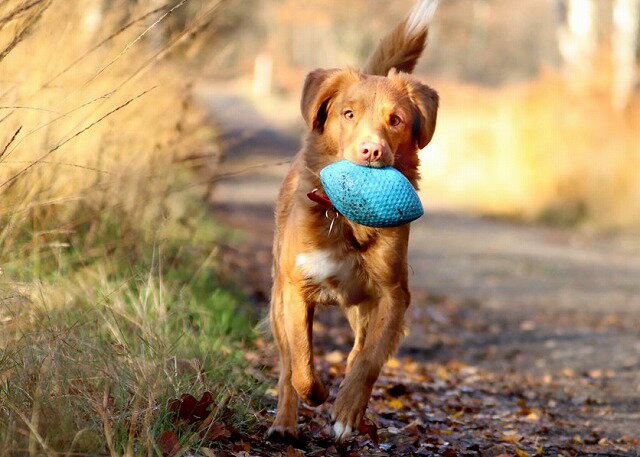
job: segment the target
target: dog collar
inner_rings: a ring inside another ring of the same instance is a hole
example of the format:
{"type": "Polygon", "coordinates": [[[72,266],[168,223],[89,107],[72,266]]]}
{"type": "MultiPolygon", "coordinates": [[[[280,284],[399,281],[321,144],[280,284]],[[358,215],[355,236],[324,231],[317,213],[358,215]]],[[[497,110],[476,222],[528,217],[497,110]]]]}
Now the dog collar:
{"type": "Polygon", "coordinates": [[[306,194],[308,195],[306,196],[312,201],[325,209],[325,217],[331,220],[328,231],[328,235],[331,235],[332,230],[336,221],[340,214],[335,208],[331,201],[328,197],[321,195],[317,193],[318,189],[317,188],[306,194]],[[329,215],[332,213],[332,216],[329,215]]]}
{"type": "Polygon", "coordinates": [[[332,211],[336,211],[334,206],[329,198],[325,196],[321,195],[317,193],[318,189],[314,189],[313,191],[307,193],[307,197],[312,201],[326,209],[332,211]]]}

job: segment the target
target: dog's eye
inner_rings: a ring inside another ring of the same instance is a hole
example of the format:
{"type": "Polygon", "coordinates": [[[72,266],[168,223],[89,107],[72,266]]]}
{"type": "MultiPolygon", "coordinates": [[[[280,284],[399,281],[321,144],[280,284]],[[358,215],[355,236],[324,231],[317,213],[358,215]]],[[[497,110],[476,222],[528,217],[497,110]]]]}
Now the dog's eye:
{"type": "Polygon", "coordinates": [[[395,115],[391,115],[389,121],[390,125],[395,127],[402,123],[402,119],[398,116],[394,114],[395,115]]]}
{"type": "Polygon", "coordinates": [[[354,114],[352,110],[346,110],[343,112],[343,116],[347,119],[353,119],[355,115],[354,114]]]}

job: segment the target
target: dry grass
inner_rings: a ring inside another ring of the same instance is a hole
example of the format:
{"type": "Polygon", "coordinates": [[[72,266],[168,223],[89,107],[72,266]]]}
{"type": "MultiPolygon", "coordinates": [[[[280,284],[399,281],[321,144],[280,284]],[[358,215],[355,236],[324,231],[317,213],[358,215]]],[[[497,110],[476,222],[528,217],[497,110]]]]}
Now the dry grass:
{"type": "MultiPolygon", "coordinates": [[[[233,392],[232,406],[239,426],[247,421],[246,408],[253,383],[237,370],[242,370],[240,346],[253,335],[251,320],[238,310],[239,298],[215,280],[217,228],[207,218],[202,201],[208,189],[192,185],[194,165],[215,167],[217,153],[212,130],[206,126],[204,114],[191,102],[189,79],[169,61],[171,49],[152,47],[153,24],[180,2],[150,12],[137,2],[115,1],[95,30],[91,28],[90,1],[12,0],[0,4],[0,333],[0,455],[76,454],[157,455],[156,436],[168,427],[166,400],[185,391],[197,395],[209,389],[222,398],[233,392]]],[[[180,432],[181,439],[197,445],[186,428],[180,432]]],[[[177,36],[175,42],[184,45],[184,37],[177,36]]]]}
{"type": "MultiPolygon", "coordinates": [[[[119,209],[132,217],[122,216],[143,226],[161,215],[163,206],[150,201],[165,196],[175,179],[167,179],[167,172],[173,175],[179,172],[172,164],[185,155],[201,151],[211,139],[211,132],[201,128],[202,115],[191,105],[187,81],[165,61],[141,66],[153,51],[140,42],[134,47],[126,48],[148,24],[143,21],[95,51],[65,73],[57,76],[77,56],[84,54],[99,37],[80,28],[82,8],[54,5],[46,11],[36,31],[1,62],[4,81],[0,112],[0,137],[7,150],[0,159],[0,191],[2,195],[1,215],[12,229],[3,231],[2,248],[16,256],[16,242],[25,236],[18,231],[35,220],[47,225],[50,218],[69,222],[69,214],[83,208],[100,212],[105,205],[119,209]],[[113,61],[111,65],[97,76],[99,70],[113,61]]],[[[106,24],[121,22],[120,9],[114,8],[114,18],[105,18],[106,24]]],[[[73,231],[77,228],[54,223],[57,229],[73,231]]]]}
{"type": "Polygon", "coordinates": [[[640,144],[637,139],[637,129],[640,124],[640,101],[636,99],[626,112],[616,112],[612,109],[608,75],[601,69],[597,77],[579,90],[572,89],[561,77],[552,74],[543,76],[539,81],[501,89],[491,89],[447,83],[434,83],[441,93],[442,106],[434,142],[423,153],[423,190],[426,200],[432,199],[445,206],[463,208],[486,213],[521,217],[528,220],[539,218],[553,223],[566,224],[587,223],[603,227],[634,225],[640,221],[640,186],[637,180],[640,167],[640,144]]]}

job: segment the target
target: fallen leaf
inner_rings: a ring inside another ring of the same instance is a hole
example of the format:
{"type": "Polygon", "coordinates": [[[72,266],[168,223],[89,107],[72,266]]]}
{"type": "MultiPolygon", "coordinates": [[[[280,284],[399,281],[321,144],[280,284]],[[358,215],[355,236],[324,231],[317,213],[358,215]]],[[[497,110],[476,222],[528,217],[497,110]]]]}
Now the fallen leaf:
{"type": "Polygon", "coordinates": [[[247,452],[251,450],[251,444],[247,442],[241,441],[240,442],[234,443],[232,448],[233,452],[240,452],[242,451],[247,452]]]}
{"type": "Polygon", "coordinates": [[[517,448],[515,450],[517,456],[520,457],[531,457],[531,455],[523,449],[517,448]]]}
{"type": "Polygon", "coordinates": [[[368,435],[372,442],[377,446],[379,445],[379,439],[376,425],[370,422],[365,419],[361,423],[358,429],[360,434],[368,435]]]}
{"type": "Polygon", "coordinates": [[[293,446],[289,445],[285,451],[284,453],[284,457],[303,457],[306,455],[305,454],[302,450],[296,449],[293,446]]]}
{"type": "Polygon", "coordinates": [[[438,366],[435,373],[437,377],[446,380],[448,380],[450,377],[449,371],[444,367],[442,366],[438,366]]]}
{"type": "Polygon", "coordinates": [[[504,434],[501,439],[501,441],[511,443],[517,443],[519,440],[517,436],[513,434],[504,434]]]}
{"type": "Polygon", "coordinates": [[[593,369],[588,372],[589,377],[594,378],[601,378],[603,375],[603,370],[601,369],[593,369]]]}
{"type": "Polygon", "coordinates": [[[402,428],[401,431],[403,434],[410,435],[417,435],[421,433],[421,427],[422,429],[425,427],[422,427],[420,422],[416,421],[414,421],[402,428]]]}
{"type": "Polygon", "coordinates": [[[409,393],[409,389],[403,384],[396,384],[388,388],[387,387],[387,392],[390,396],[394,397],[398,397],[403,395],[407,395],[409,393]]]}
{"type": "Polygon", "coordinates": [[[343,362],[344,358],[344,354],[340,351],[339,350],[335,350],[325,355],[325,360],[330,363],[335,364],[343,362]]]}
{"type": "Polygon", "coordinates": [[[186,393],[182,394],[180,400],[174,399],[169,401],[169,410],[173,412],[178,420],[183,420],[190,423],[195,423],[203,420],[210,414],[210,407],[214,401],[214,397],[211,392],[205,391],[199,400],[190,394],[186,393]]]}
{"type": "Polygon", "coordinates": [[[396,358],[391,358],[387,361],[386,366],[389,368],[398,368],[401,366],[401,362],[396,358]]]}
{"type": "Polygon", "coordinates": [[[277,398],[278,396],[278,392],[277,388],[273,387],[272,387],[268,389],[267,389],[265,393],[266,395],[277,398]]]}
{"type": "Polygon", "coordinates": [[[166,431],[160,435],[157,440],[158,445],[162,453],[163,457],[170,457],[177,454],[180,450],[180,444],[178,439],[175,433],[171,431],[166,431]]]}
{"type": "Polygon", "coordinates": [[[397,399],[393,399],[388,402],[388,406],[395,409],[400,409],[404,407],[405,406],[404,404],[401,400],[397,399]]]}
{"type": "Polygon", "coordinates": [[[223,438],[228,438],[231,436],[231,432],[224,423],[218,422],[212,422],[209,426],[203,429],[204,433],[204,438],[210,441],[214,441],[223,438]]]}
{"type": "Polygon", "coordinates": [[[201,420],[208,416],[210,411],[209,410],[210,406],[213,405],[214,400],[214,396],[210,391],[205,391],[196,405],[193,412],[194,417],[201,420]]]}
{"type": "Polygon", "coordinates": [[[538,421],[540,418],[539,414],[536,412],[534,411],[532,411],[524,418],[530,421],[538,421]]]}
{"type": "Polygon", "coordinates": [[[191,416],[198,402],[196,398],[188,393],[181,394],[181,400],[179,400],[178,411],[178,415],[180,419],[188,420],[191,416]]]}

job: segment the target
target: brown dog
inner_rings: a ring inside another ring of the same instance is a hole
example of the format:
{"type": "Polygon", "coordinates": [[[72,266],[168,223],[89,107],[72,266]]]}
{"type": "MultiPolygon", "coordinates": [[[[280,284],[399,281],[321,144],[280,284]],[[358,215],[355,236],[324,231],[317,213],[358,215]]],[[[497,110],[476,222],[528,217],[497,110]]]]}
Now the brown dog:
{"type": "Polygon", "coordinates": [[[408,76],[425,47],[429,22],[437,5],[437,0],[423,0],[416,5],[407,18],[382,40],[363,70],[318,69],[308,74],[304,86],[301,104],[302,114],[309,128],[304,147],[296,156],[282,186],[277,204],[273,270],[274,282],[272,293],[270,319],[280,353],[281,366],[277,417],[268,434],[296,436],[299,398],[314,407],[326,401],[328,392],[315,371],[312,341],[312,322],[316,305],[338,304],[345,312],[355,335],[355,344],[348,357],[346,377],[342,383],[333,409],[334,432],[338,441],[347,438],[358,426],[364,414],[374,384],[384,363],[397,347],[403,332],[404,313],[410,302],[407,273],[407,252],[409,225],[393,228],[369,228],[340,217],[333,221],[326,217],[326,207],[307,198],[307,193],[322,188],[318,175],[322,168],[336,161],[346,159],[356,163],[374,167],[393,166],[404,174],[417,189],[418,177],[418,151],[429,143],[434,132],[438,105],[437,92],[408,76]]]}

